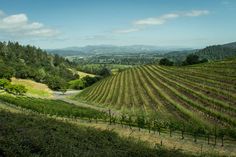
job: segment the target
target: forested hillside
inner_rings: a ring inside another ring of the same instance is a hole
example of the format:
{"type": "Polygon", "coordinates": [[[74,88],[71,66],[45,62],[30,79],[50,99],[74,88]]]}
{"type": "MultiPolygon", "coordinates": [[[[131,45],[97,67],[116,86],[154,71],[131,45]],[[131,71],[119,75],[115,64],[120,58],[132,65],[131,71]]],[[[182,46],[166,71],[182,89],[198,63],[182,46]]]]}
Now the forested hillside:
{"type": "Polygon", "coordinates": [[[209,46],[203,49],[198,51],[197,53],[196,51],[196,55],[197,55],[202,59],[207,58],[205,59],[212,60],[221,60],[227,58],[236,56],[236,48],[232,45],[234,44],[227,44],[225,45],[219,45],[209,46]]]}
{"type": "Polygon", "coordinates": [[[5,78],[9,79],[12,77],[27,79],[32,79],[38,82],[46,83],[51,89],[56,90],[63,88],[68,81],[75,79],[79,77],[74,74],[68,69],[74,66],[73,63],[64,58],[57,55],[52,55],[40,49],[33,46],[23,46],[17,43],[11,42],[5,43],[7,42],[0,42],[0,78],[5,78]]]}

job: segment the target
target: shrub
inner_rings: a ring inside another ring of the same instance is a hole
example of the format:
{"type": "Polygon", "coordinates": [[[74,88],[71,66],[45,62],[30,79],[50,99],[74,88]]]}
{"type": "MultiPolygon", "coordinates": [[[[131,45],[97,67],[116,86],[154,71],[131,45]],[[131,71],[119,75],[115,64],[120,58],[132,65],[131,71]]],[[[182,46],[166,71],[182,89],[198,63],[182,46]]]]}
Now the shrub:
{"type": "Polygon", "coordinates": [[[10,84],[10,81],[6,79],[0,79],[0,89],[6,89],[4,88],[10,84]]]}
{"type": "Polygon", "coordinates": [[[159,61],[159,65],[172,66],[173,66],[173,62],[166,58],[164,58],[159,61]]]}
{"type": "Polygon", "coordinates": [[[7,92],[15,95],[22,95],[26,93],[27,92],[27,88],[26,90],[25,86],[21,85],[14,85],[10,84],[6,86],[5,89],[7,92]]]}
{"type": "Polygon", "coordinates": [[[93,84],[100,80],[102,78],[95,76],[97,77],[92,77],[87,75],[87,76],[84,77],[80,80],[84,81],[85,87],[91,86],[93,84]]]}
{"type": "Polygon", "coordinates": [[[198,56],[194,54],[189,54],[191,55],[188,55],[183,63],[183,65],[190,65],[202,63],[208,62],[208,60],[206,59],[199,60],[199,56],[198,56]]]}
{"type": "Polygon", "coordinates": [[[80,79],[75,80],[71,81],[69,83],[69,88],[72,89],[78,89],[76,90],[84,89],[85,88],[85,84],[84,80],[80,79]]]}

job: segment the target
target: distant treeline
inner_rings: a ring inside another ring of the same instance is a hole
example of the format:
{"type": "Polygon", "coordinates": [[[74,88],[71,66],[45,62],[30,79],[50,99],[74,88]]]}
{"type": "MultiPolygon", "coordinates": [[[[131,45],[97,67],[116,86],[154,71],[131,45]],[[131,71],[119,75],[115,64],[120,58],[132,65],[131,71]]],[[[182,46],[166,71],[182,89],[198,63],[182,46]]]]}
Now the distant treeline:
{"type": "Polygon", "coordinates": [[[67,82],[75,79],[79,77],[78,75],[74,73],[69,69],[76,66],[76,64],[58,55],[53,55],[49,54],[41,49],[36,47],[27,45],[28,46],[23,46],[16,42],[0,42],[0,78],[4,78],[9,79],[12,77],[27,79],[32,79],[38,82],[44,83],[48,85],[51,89],[55,90],[59,90],[65,87],[67,82]]]}

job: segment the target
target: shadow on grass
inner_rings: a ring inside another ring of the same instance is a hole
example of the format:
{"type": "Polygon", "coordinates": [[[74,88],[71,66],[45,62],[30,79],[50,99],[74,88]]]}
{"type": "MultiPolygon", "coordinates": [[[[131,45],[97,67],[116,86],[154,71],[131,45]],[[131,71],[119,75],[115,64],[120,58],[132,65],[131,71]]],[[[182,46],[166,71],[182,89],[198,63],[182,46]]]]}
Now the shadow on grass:
{"type": "Polygon", "coordinates": [[[149,157],[156,156],[176,156],[174,157],[183,156],[189,156],[176,150],[165,150],[162,148],[150,148],[146,143],[139,141],[134,141],[133,139],[123,138],[119,137],[116,133],[109,131],[103,131],[96,129],[82,126],[78,127],[68,123],[57,121],[53,119],[36,115],[23,114],[4,111],[0,111],[0,157],[9,156],[77,156],[81,157],[101,156],[103,157],[108,156],[133,156],[138,157],[145,156],[149,157]]]}

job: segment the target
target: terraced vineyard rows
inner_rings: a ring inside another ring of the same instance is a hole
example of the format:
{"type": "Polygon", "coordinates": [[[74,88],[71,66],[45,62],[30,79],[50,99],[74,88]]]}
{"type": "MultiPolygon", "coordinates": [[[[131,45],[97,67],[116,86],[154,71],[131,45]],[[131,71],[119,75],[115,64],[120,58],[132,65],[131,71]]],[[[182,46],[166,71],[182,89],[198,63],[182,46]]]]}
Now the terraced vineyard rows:
{"type": "Polygon", "coordinates": [[[168,67],[153,65],[140,66],[126,70],[99,82],[81,92],[76,98],[97,104],[112,107],[126,112],[130,112],[135,114],[139,113],[156,116],[162,119],[173,119],[181,121],[185,121],[190,123],[197,124],[201,123],[207,126],[219,125],[223,127],[230,127],[235,128],[236,126],[236,59],[219,62],[183,67],[168,67]]]}

